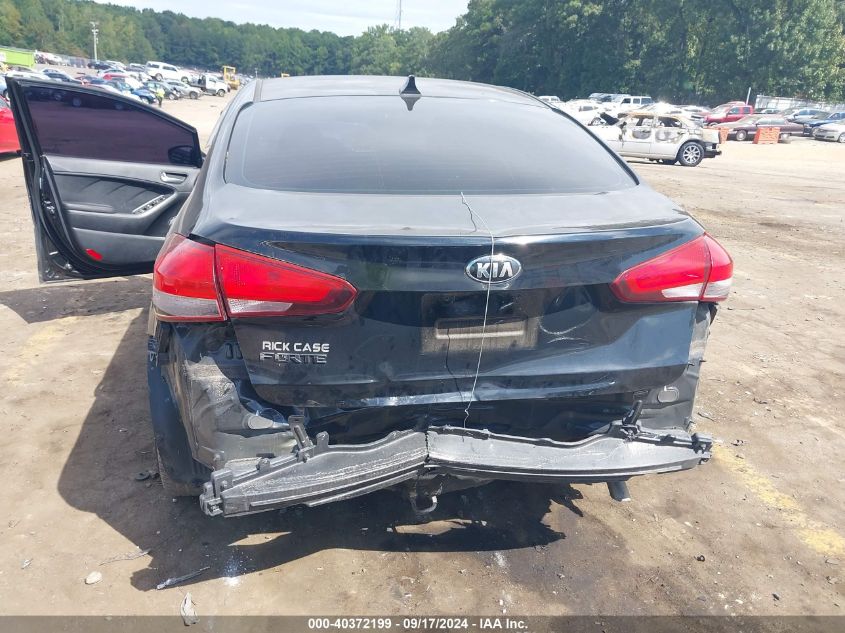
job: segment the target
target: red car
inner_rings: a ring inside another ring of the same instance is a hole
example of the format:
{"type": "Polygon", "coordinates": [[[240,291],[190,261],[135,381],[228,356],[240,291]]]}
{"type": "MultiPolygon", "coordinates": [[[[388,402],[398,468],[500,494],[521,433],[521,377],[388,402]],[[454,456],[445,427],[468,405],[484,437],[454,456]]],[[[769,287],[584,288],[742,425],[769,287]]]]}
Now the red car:
{"type": "Polygon", "coordinates": [[[101,78],[107,81],[111,81],[116,80],[123,81],[128,77],[127,73],[122,72],[118,71],[112,71],[102,74],[101,78]]]}
{"type": "Polygon", "coordinates": [[[4,99],[0,97],[0,154],[20,151],[19,141],[13,116],[9,105],[4,99]]]}
{"type": "Polygon", "coordinates": [[[754,114],[754,107],[747,104],[735,103],[733,104],[725,104],[714,109],[705,119],[705,125],[716,125],[736,121],[750,115],[754,114]]]}

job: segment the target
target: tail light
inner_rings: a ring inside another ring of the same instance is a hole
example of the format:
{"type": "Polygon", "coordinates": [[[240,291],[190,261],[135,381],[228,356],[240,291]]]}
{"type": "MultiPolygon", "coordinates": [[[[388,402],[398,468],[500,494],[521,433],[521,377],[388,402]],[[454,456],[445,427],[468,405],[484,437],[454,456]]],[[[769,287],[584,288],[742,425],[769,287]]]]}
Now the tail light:
{"type": "Polygon", "coordinates": [[[317,271],[220,245],[208,246],[174,233],[167,241],[155,263],[153,301],[156,316],[163,321],[223,321],[227,314],[234,317],[277,316],[307,316],[342,312],[351,304],[357,293],[356,289],[343,279],[317,271]]]}
{"type": "Polygon", "coordinates": [[[194,322],[199,321],[221,321],[225,319],[214,278],[214,247],[190,240],[179,234],[172,234],[166,242],[155,263],[154,270],[153,305],[157,317],[164,321],[194,322]]]}
{"type": "Polygon", "coordinates": [[[220,287],[229,313],[232,317],[255,316],[302,316],[337,313],[346,309],[355,298],[356,289],[343,279],[317,271],[224,246],[217,245],[215,249],[220,287]]]}
{"type": "Polygon", "coordinates": [[[706,234],[698,238],[631,268],[622,273],[610,286],[617,298],[627,302],[703,301],[721,301],[727,298],[731,286],[733,265],[730,256],[716,240],[706,234]]]}

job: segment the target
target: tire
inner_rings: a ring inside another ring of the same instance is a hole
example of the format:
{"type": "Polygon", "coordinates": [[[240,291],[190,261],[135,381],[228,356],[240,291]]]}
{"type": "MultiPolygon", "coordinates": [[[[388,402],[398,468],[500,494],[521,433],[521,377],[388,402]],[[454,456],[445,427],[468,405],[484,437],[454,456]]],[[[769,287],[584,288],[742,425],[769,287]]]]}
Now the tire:
{"type": "Polygon", "coordinates": [[[604,122],[603,121],[600,117],[596,117],[588,124],[591,126],[596,126],[600,125],[604,122]]]}
{"type": "Polygon", "coordinates": [[[190,99],[195,100],[199,98],[199,94],[196,92],[191,92],[189,93],[190,99]]]}
{"type": "Polygon", "coordinates": [[[178,98],[176,94],[174,92],[170,92],[167,97],[170,100],[175,100],[178,98]]]}
{"type": "Polygon", "coordinates": [[[219,97],[223,97],[226,95],[226,91],[222,88],[217,90],[216,95],[219,97]]]}
{"type": "Polygon", "coordinates": [[[183,83],[188,84],[189,82],[188,77],[182,77],[181,80],[183,83]]]}
{"type": "Polygon", "coordinates": [[[694,167],[700,164],[704,157],[704,150],[701,144],[694,141],[687,141],[679,149],[677,157],[677,161],[682,165],[688,167],[694,167]]]}
{"type": "Polygon", "coordinates": [[[840,143],[845,143],[845,132],[844,132],[840,134],[837,140],[840,143]]]}
{"type": "Polygon", "coordinates": [[[157,73],[154,77],[156,80],[157,81],[161,82],[163,79],[163,77],[161,73],[157,73]]]}
{"type": "Polygon", "coordinates": [[[735,140],[738,141],[744,141],[748,138],[748,133],[744,130],[737,130],[735,134],[735,140]]]}
{"type": "Polygon", "coordinates": [[[779,142],[787,144],[791,143],[791,134],[787,133],[783,133],[779,135],[779,142]]]}
{"type": "Polygon", "coordinates": [[[192,484],[174,480],[169,473],[169,465],[164,460],[156,444],[155,451],[160,479],[163,488],[166,494],[172,497],[183,497],[198,496],[202,491],[201,487],[192,484]]]}

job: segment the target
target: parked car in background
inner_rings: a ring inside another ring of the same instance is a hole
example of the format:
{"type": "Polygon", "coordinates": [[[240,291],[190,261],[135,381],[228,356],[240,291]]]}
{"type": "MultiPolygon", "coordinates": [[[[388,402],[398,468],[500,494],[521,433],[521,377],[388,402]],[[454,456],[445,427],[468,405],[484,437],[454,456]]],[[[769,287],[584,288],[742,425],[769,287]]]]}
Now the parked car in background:
{"type": "Polygon", "coordinates": [[[158,61],[148,61],[145,67],[145,71],[153,78],[158,81],[166,79],[182,81],[187,82],[190,73],[181,69],[177,66],[158,61]]]}
{"type": "Polygon", "coordinates": [[[45,69],[41,72],[49,78],[60,82],[76,84],[81,84],[81,81],[71,76],[67,73],[61,70],[55,69],[45,69]]]}
{"type": "MultiPolygon", "coordinates": [[[[196,129],[159,111],[80,87],[58,90],[50,82],[12,82],[13,105],[26,133],[24,176],[28,186],[41,281],[154,274],[145,352],[154,443],[162,485],[169,496],[194,495],[209,516],[233,516],[347,499],[385,488],[404,489],[417,513],[431,512],[440,494],[501,479],[546,486],[605,481],[613,498],[628,499],[625,481],[633,476],[683,471],[710,459],[714,439],[693,429],[694,399],[710,324],[730,291],[733,266],[729,254],[680,206],[643,183],[627,165],[583,127],[533,98],[494,86],[430,79],[409,80],[393,77],[300,77],[261,80],[241,89],[215,128],[207,157],[202,153],[196,129]],[[480,240],[476,223],[483,224],[489,240],[480,240]],[[83,107],[64,107],[75,98],[83,107]]],[[[110,455],[90,453],[91,464],[110,455]]]]}
{"type": "Polygon", "coordinates": [[[145,64],[134,63],[130,63],[127,67],[127,71],[134,72],[140,72],[145,73],[147,72],[145,64]]]}
{"type": "Polygon", "coordinates": [[[4,99],[8,99],[8,89],[5,77],[4,75],[0,75],[0,96],[4,99]]]}
{"type": "Polygon", "coordinates": [[[804,123],[804,135],[813,136],[816,129],[823,125],[845,121],[845,111],[830,112],[832,113],[820,114],[804,123]]]}
{"type": "Polygon", "coordinates": [[[845,143],[845,122],[841,123],[830,123],[824,124],[815,129],[813,136],[816,140],[833,141],[841,143],[845,143]]]}
{"type": "Polygon", "coordinates": [[[704,158],[711,158],[720,154],[718,132],[694,123],[687,118],[675,115],[661,115],[651,112],[638,111],[629,113],[614,125],[590,127],[591,131],[622,156],[658,160],[665,164],[679,163],[691,167],[699,165],[704,158]]]}
{"type": "Polygon", "coordinates": [[[61,65],[63,62],[61,56],[55,54],[44,52],[39,51],[35,51],[34,55],[36,62],[40,64],[57,65],[61,65]]]}
{"type": "Polygon", "coordinates": [[[45,78],[43,74],[25,66],[15,65],[9,65],[5,73],[5,77],[16,78],[41,79],[45,78]]]}
{"type": "Polygon", "coordinates": [[[182,93],[174,88],[166,82],[161,82],[154,80],[150,80],[143,83],[144,88],[145,87],[153,93],[157,93],[160,89],[163,93],[165,99],[172,100],[177,100],[182,97],[182,93]]]}
{"type": "Polygon", "coordinates": [[[542,101],[554,107],[560,107],[563,102],[561,100],[558,96],[552,95],[544,95],[537,97],[542,101]]]}
{"type": "Polygon", "coordinates": [[[104,70],[115,69],[112,65],[104,61],[91,60],[87,63],[87,67],[99,71],[104,70]]]}
{"type": "Polygon", "coordinates": [[[174,80],[166,80],[163,82],[173,89],[181,93],[182,97],[187,97],[191,99],[197,99],[204,93],[198,88],[182,82],[174,80]]]}
{"type": "Polygon", "coordinates": [[[826,110],[817,108],[802,108],[784,115],[787,119],[793,122],[802,123],[806,122],[820,115],[825,115],[828,113],[826,110]]]}
{"type": "Polygon", "coordinates": [[[205,73],[199,76],[197,84],[198,87],[208,94],[223,97],[229,92],[230,88],[226,82],[219,76],[209,73],[205,73]]]}
{"type": "Polygon", "coordinates": [[[124,82],[128,84],[134,89],[139,89],[144,86],[144,82],[140,81],[135,77],[130,74],[125,74],[121,75],[113,75],[114,79],[124,82]]]}
{"type": "Polygon", "coordinates": [[[747,104],[723,104],[716,108],[707,115],[704,120],[705,125],[718,125],[737,121],[746,116],[754,114],[754,107],[747,104]]]}
{"type": "Polygon", "coordinates": [[[622,114],[636,110],[640,110],[643,106],[647,106],[653,103],[653,99],[649,96],[617,95],[606,104],[605,110],[612,117],[619,118],[622,114]]]}
{"type": "Polygon", "coordinates": [[[105,85],[110,85],[118,90],[122,93],[152,105],[157,101],[155,96],[151,91],[144,87],[136,88],[124,81],[115,79],[107,81],[105,85]]]}
{"type": "Polygon", "coordinates": [[[686,115],[695,122],[700,123],[704,122],[706,116],[710,114],[710,109],[701,106],[693,105],[684,105],[680,107],[686,115]]]}
{"type": "Polygon", "coordinates": [[[581,99],[565,102],[559,105],[550,104],[565,112],[577,120],[584,125],[602,125],[603,121],[600,115],[603,111],[601,104],[595,101],[581,99]]]}
{"type": "MultiPolygon", "coordinates": [[[[13,115],[8,103],[5,98],[0,98],[0,154],[12,152],[16,152],[20,150],[19,141],[13,115]]],[[[3,88],[5,92],[5,82],[3,88]]]]}
{"type": "Polygon", "coordinates": [[[126,66],[122,62],[111,60],[105,60],[105,63],[109,64],[111,67],[121,71],[126,71],[126,66]]]}
{"type": "Polygon", "coordinates": [[[777,116],[762,114],[756,114],[744,117],[737,121],[724,124],[720,126],[729,129],[728,138],[738,141],[744,141],[755,136],[758,129],[776,127],[780,129],[780,139],[794,135],[799,136],[803,134],[803,125],[799,123],[793,123],[781,116],[777,116]]]}

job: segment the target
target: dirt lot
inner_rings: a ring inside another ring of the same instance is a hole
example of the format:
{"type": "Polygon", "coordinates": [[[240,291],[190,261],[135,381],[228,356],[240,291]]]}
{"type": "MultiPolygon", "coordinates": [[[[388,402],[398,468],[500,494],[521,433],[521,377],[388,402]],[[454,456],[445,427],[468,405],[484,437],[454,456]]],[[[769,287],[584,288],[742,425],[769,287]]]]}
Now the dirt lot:
{"type": "MultiPolygon", "coordinates": [[[[729,142],[723,156],[694,169],[639,163],[634,166],[646,181],[690,210],[733,254],[736,264],[734,294],[718,315],[707,354],[696,417],[699,427],[722,440],[713,461],[691,472],[632,480],[632,503],[612,503],[604,486],[546,487],[500,484],[444,497],[430,524],[415,525],[404,499],[387,491],[336,505],[228,520],[206,518],[194,501],[168,499],[157,482],[135,482],[135,473],[154,467],[145,382],[145,326],[150,283],[147,277],[40,287],[37,282],[31,222],[18,158],[0,158],[0,326],[8,344],[0,362],[0,451],[0,604],[5,614],[177,614],[184,591],[191,590],[200,615],[317,613],[572,614],[845,614],[845,427],[841,403],[845,394],[845,287],[845,146],[800,139],[789,145],[765,146],[729,142]],[[207,566],[211,569],[184,586],[156,592],[156,583],[207,566]],[[150,550],[146,557],[100,564],[137,549],[150,550]],[[103,581],[89,587],[82,581],[93,570],[102,571],[103,581]]],[[[225,101],[208,96],[197,102],[165,103],[165,109],[208,132],[225,101]]]]}

